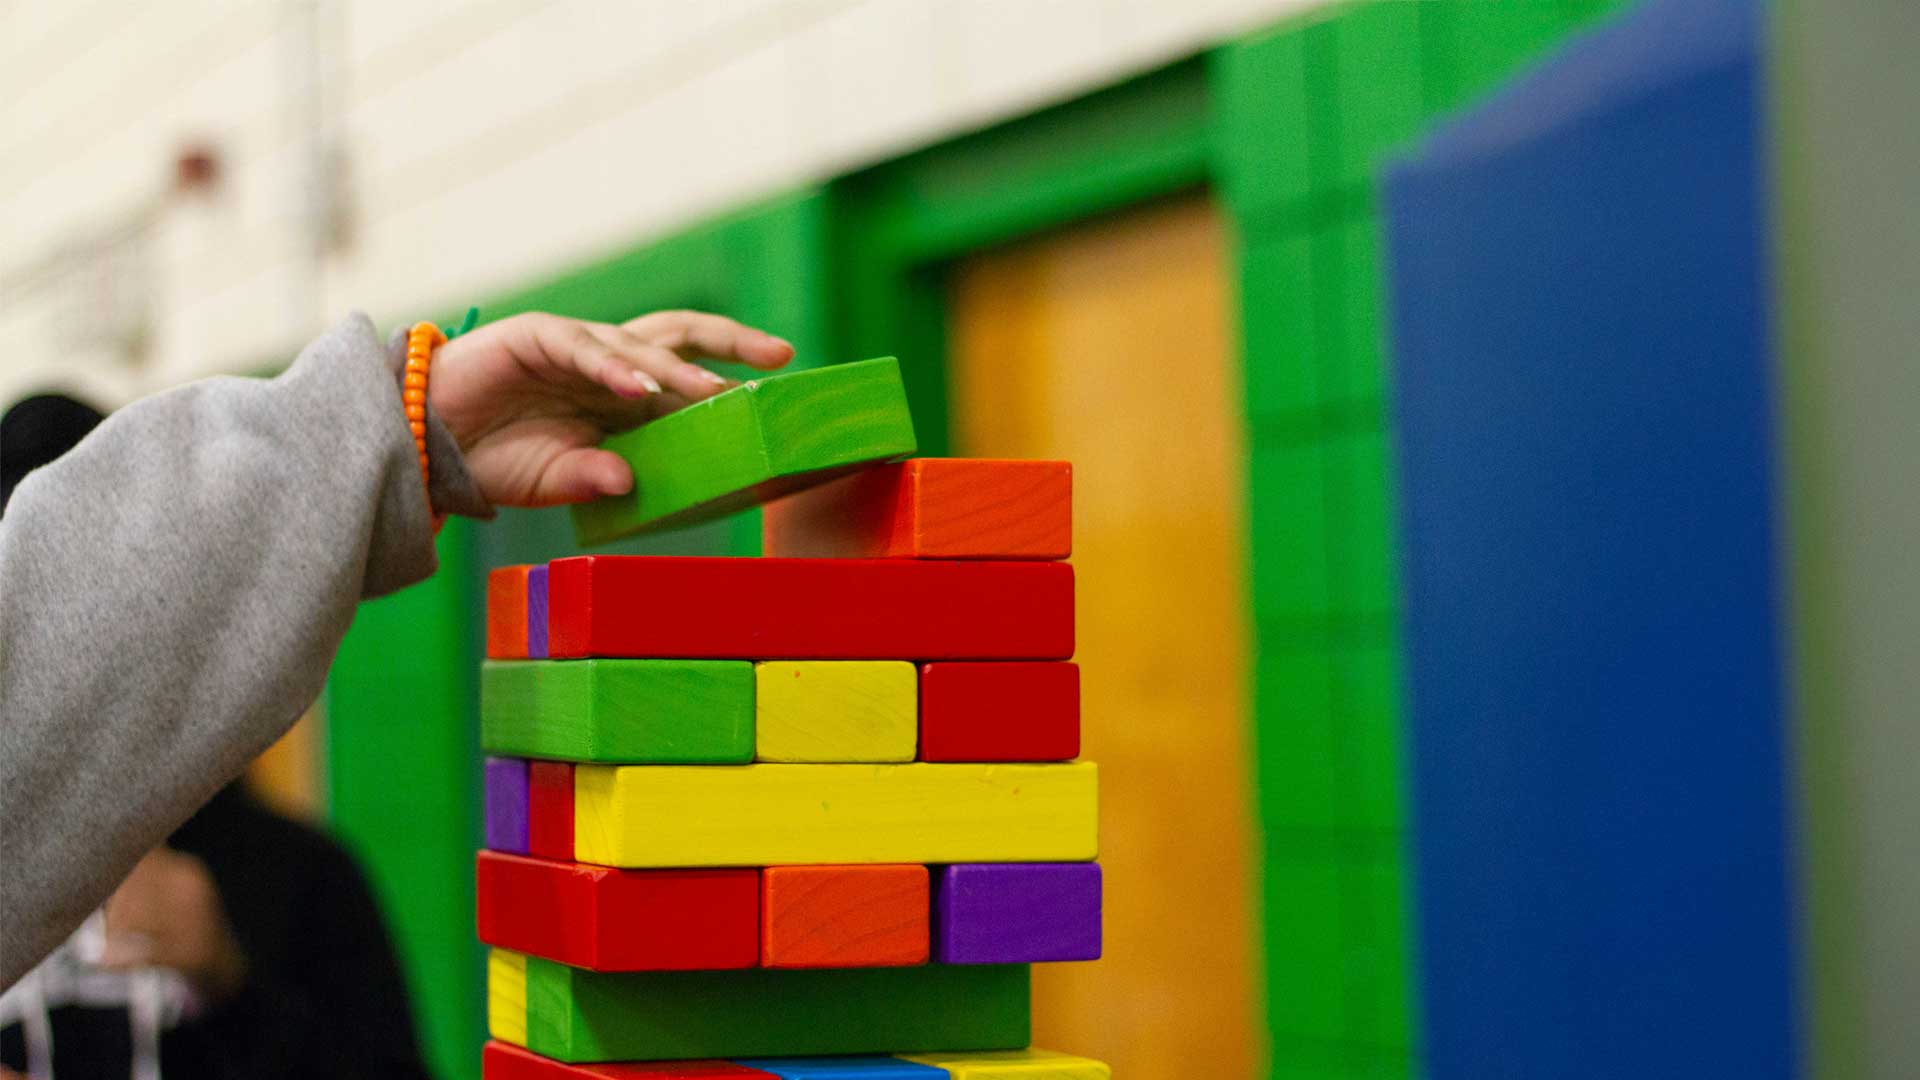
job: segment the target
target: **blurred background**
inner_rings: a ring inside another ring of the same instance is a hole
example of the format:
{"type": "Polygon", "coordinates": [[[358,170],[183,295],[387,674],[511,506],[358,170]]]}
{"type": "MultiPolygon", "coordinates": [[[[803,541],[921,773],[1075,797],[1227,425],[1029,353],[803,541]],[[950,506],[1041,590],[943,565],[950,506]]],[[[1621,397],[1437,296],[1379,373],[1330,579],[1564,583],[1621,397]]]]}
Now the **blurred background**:
{"type": "MultiPolygon", "coordinates": [[[[1586,34],[1670,8],[1769,9],[1599,0],[1182,0],[729,0],[700,3],[301,0],[249,3],[0,0],[0,402],[58,389],[107,407],[211,373],[272,374],[329,322],[358,307],[386,328],[479,305],[488,321],[531,308],[612,321],[664,306],[716,309],[790,338],[803,366],[892,354],[903,359],[923,454],[1072,459],[1086,757],[1102,763],[1107,958],[1036,971],[1035,1041],[1110,1060],[1121,1077],[1465,1075],[1429,1059],[1421,1016],[1422,953],[1409,773],[1405,565],[1422,543],[1401,518],[1394,410],[1388,165],[1429,133],[1502,94],[1552,104],[1571,92],[1542,71],[1586,34]]],[[[476,703],[485,569],[575,553],[565,514],[511,511],[492,524],[448,523],[435,580],[362,609],[316,711],[256,765],[251,781],[268,802],[333,831],[363,863],[394,935],[429,1059],[441,1076],[477,1076],[483,973],[472,925],[472,853],[480,837],[476,703]]],[[[1838,736],[1803,749],[1818,776],[1852,775],[1881,801],[1810,793],[1811,824],[1753,839],[1784,861],[1826,827],[1769,948],[1820,991],[1790,1005],[1781,1072],[1895,1076],[1920,1062],[1889,1009],[1913,983],[1918,934],[1870,900],[1916,877],[1906,834],[1880,828],[1908,810],[1894,710],[1909,684],[1874,682],[1915,655],[1847,622],[1877,603],[1881,627],[1910,629],[1920,600],[1852,537],[1900,535],[1915,513],[1879,466],[1913,444],[1829,441],[1862,415],[1822,388],[1823,413],[1779,409],[1813,455],[1782,489],[1830,497],[1817,519],[1882,526],[1802,531],[1797,567],[1827,583],[1792,607],[1829,634],[1797,655],[1831,732],[1871,726],[1878,742],[1838,736]],[[1873,865],[1896,881],[1832,889],[1873,865]],[[1835,640],[1882,649],[1871,664],[1835,640]]],[[[1837,372],[1847,357],[1914,355],[1904,323],[1867,333],[1888,298],[1848,282],[1845,235],[1886,250],[1872,281],[1889,282],[1902,245],[1821,215],[1913,204],[1911,141],[1894,120],[1915,89],[1888,43],[1920,39],[1896,3],[1854,20],[1803,3],[1745,18],[1766,97],[1742,124],[1782,133],[1751,160],[1787,202],[1773,226],[1798,239],[1801,308],[1783,338],[1837,372]]],[[[754,554],[759,533],[752,514],[616,551],[754,554]]],[[[1869,402],[1887,385],[1834,377],[1869,402]]],[[[1780,818],[1794,780],[1773,769],[1780,818]]]]}

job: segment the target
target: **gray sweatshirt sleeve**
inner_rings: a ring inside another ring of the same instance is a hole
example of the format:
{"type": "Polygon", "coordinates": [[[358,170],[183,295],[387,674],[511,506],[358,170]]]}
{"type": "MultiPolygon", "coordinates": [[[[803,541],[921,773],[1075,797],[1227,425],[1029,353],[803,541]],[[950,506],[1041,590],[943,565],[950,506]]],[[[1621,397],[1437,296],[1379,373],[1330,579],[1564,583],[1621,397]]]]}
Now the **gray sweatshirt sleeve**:
{"type": "MultiPolygon", "coordinates": [[[[357,313],[311,344],[286,373],[272,380],[217,378],[182,387],[120,409],[70,453],[21,482],[0,521],[0,990],[12,984],[105,899],[136,861],[289,727],[315,698],[358,602],[421,580],[435,569],[432,520],[398,390],[399,349],[381,344],[369,319],[357,313]]],[[[434,511],[488,515],[451,440],[435,419],[430,424],[434,511]]]]}

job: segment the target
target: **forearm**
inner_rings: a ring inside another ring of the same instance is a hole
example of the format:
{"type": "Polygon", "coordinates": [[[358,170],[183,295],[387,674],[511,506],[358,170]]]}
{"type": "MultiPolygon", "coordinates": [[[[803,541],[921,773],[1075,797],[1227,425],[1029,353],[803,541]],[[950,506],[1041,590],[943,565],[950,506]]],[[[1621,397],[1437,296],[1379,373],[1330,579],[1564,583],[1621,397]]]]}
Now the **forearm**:
{"type": "MultiPolygon", "coordinates": [[[[0,867],[0,988],[10,984],[110,893],[134,862],[287,728],[315,697],[357,601],[416,582],[434,569],[431,520],[389,353],[364,317],[354,316],[312,344],[286,374],[274,380],[211,379],[127,407],[69,454],[21,484],[0,523],[0,867]]],[[[465,482],[458,452],[436,431],[436,486],[451,509],[485,508],[465,482]]]]}

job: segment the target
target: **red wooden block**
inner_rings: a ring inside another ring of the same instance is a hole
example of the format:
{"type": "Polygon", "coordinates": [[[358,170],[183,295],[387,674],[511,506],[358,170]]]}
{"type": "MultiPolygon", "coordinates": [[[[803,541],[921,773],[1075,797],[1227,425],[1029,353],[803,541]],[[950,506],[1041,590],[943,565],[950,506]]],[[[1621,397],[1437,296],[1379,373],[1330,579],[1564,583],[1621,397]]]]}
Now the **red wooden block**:
{"type": "Polygon", "coordinates": [[[1071,465],[1063,461],[921,458],[872,468],[769,504],[763,513],[763,551],[776,557],[1064,559],[1071,550],[1071,465]]]}
{"type": "Polygon", "coordinates": [[[496,659],[523,659],[528,657],[528,598],[527,579],[532,567],[527,564],[495,568],[489,572],[487,582],[487,656],[496,659]]]}
{"type": "Polygon", "coordinates": [[[549,571],[549,652],[554,658],[597,657],[790,659],[1067,659],[1073,651],[1073,577],[1070,565],[1056,562],[1023,562],[608,556],[583,556],[553,561],[549,571]]]}
{"type": "Polygon", "coordinates": [[[599,971],[710,970],[753,967],[759,962],[760,879],[755,869],[624,870],[481,851],[477,857],[477,917],[479,938],[487,944],[599,971]]]}
{"type": "Polygon", "coordinates": [[[529,764],[529,855],[571,863],[574,849],[574,799],[573,766],[570,762],[535,761],[529,764]]]}
{"type": "Polygon", "coordinates": [[[751,1077],[760,1080],[780,1080],[775,1074],[726,1061],[701,1060],[672,1062],[587,1064],[566,1064],[493,1039],[484,1045],[482,1060],[484,1080],[744,1080],[751,1077]]]}
{"type": "Polygon", "coordinates": [[[929,956],[930,900],[928,868],[920,865],[772,866],[762,871],[760,952],[763,966],[800,968],[904,966],[925,963],[929,956]]]}
{"type": "Polygon", "coordinates": [[[920,715],[919,760],[934,762],[1037,762],[1070,760],[1078,755],[1080,740],[1079,670],[1075,663],[993,662],[937,662],[920,666],[919,701],[920,715]]]}

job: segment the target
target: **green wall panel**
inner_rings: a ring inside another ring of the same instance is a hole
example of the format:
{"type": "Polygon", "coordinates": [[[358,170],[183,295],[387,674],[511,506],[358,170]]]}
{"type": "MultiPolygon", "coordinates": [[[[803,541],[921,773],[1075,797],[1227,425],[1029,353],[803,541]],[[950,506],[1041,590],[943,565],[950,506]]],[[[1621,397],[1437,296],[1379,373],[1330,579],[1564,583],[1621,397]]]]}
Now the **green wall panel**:
{"type": "Polygon", "coordinates": [[[1314,233],[1313,247],[1318,293],[1325,301],[1317,310],[1321,320],[1320,340],[1324,342],[1321,380],[1328,403],[1376,403],[1384,395],[1384,345],[1382,240],[1377,216],[1368,209],[1347,209],[1314,233]]]}
{"type": "Polygon", "coordinates": [[[1385,407],[1391,389],[1375,182],[1380,165],[1442,112],[1468,103],[1585,22],[1616,6],[1603,0],[1438,0],[1337,5],[1224,45],[1209,56],[1216,139],[1214,172],[1237,226],[1249,431],[1250,546],[1259,638],[1256,673],[1257,785],[1267,837],[1268,957],[1274,1076],[1407,1076],[1418,1068],[1405,870],[1396,616],[1398,585],[1385,407]],[[1338,1008],[1318,994],[1330,982],[1345,988],[1338,1008]]]}
{"type": "Polygon", "coordinates": [[[1335,540],[1328,560],[1334,609],[1344,615],[1361,617],[1390,615],[1397,605],[1397,564],[1394,554],[1389,456],[1386,435],[1375,413],[1373,422],[1351,431],[1330,433],[1324,443],[1327,518],[1335,540]]]}
{"type": "Polygon", "coordinates": [[[1348,787],[1340,804],[1343,811],[1338,823],[1346,827],[1393,837],[1403,826],[1404,789],[1400,750],[1398,650],[1390,644],[1333,647],[1327,654],[1334,699],[1337,703],[1348,787]]]}
{"type": "Polygon", "coordinates": [[[1268,985],[1269,1024],[1277,1045],[1287,1037],[1334,1038],[1351,1029],[1348,963],[1342,935],[1327,930],[1341,925],[1350,910],[1339,864],[1323,857],[1302,858],[1286,841],[1287,834],[1270,834],[1266,854],[1264,903],[1269,967],[1283,976],[1268,985]]]}
{"type": "Polygon", "coordinates": [[[1407,906],[1409,880],[1396,853],[1359,859],[1349,871],[1354,891],[1349,896],[1365,926],[1364,942],[1351,953],[1353,1032],[1367,1042],[1390,1047],[1404,1047],[1412,1045],[1411,1000],[1414,983],[1410,970],[1413,954],[1408,935],[1410,913],[1407,906]]]}
{"type": "Polygon", "coordinates": [[[1317,31],[1318,57],[1332,68],[1327,80],[1333,84],[1331,108],[1324,102],[1316,114],[1333,129],[1333,169],[1321,179],[1320,187],[1368,186],[1387,155],[1425,127],[1421,24],[1431,5],[1408,3],[1362,5],[1346,11],[1336,20],[1317,31]]]}
{"type": "Polygon", "coordinates": [[[1320,373],[1316,369],[1318,356],[1313,293],[1312,240],[1304,233],[1280,233],[1241,241],[1239,269],[1242,317],[1241,335],[1245,355],[1262,359],[1245,371],[1245,409],[1256,422],[1312,418],[1321,401],[1320,373]]]}
{"type": "MultiPolygon", "coordinates": [[[[1323,649],[1310,644],[1299,648],[1272,647],[1259,654],[1255,667],[1255,710],[1263,722],[1256,733],[1255,752],[1260,759],[1284,763],[1285,782],[1264,787],[1258,793],[1260,814],[1269,839],[1280,830],[1330,829],[1343,825],[1338,812],[1346,805],[1341,788],[1351,779],[1336,726],[1343,719],[1335,715],[1333,658],[1323,649]]],[[[1269,775],[1277,774],[1281,765],[1263,770],[1269,775]]]]}
{"type": "Polygon", "coordinates": [[[473,852],[480,840],[477,770],[477,672],[475,595],[466,586],[472,572],[472,523],[451,519],[438,538],[440,570],[432,579],[398,594],[362,605],[332,667],[326,701],[328,815],[333,829],[358,857],[383,908],[407,977],[423,1047],[435,1071],[444,1076],[472,1075],[477,1067],[474,1049],[483,1037],[480,987],[482,962],[473,937],[473,852]]]}
{"type": "Polygon", "coordinates": [[[1210,55],[1209,73],[1219,102],[1213,121],[1216,134],[1216,175],[1220,190],[1243,218],[1253,211],[1300,202],[1316,190],[1312,101],[1325,92],[1325,86],[1310,86],[1306,36],[1300,26],[1291,24],[1224,45],[1210,55]]]}
{"type": "Polygon", "coordinates": [[[1321,627],[1332,609],[1332,589],[1327,540],[1329,527],[1326,508],[1324,448],[1314,440],[1291,444],[1272,439],[1260,441],[1254,446],[1250,468],[1262,481],[1249,491],[1249,522],[1256,539],[1250,552],[1255,614],[1258,622],[1290,626],[1307,635],[1321,627]]]}

